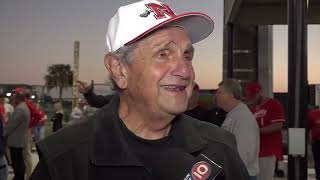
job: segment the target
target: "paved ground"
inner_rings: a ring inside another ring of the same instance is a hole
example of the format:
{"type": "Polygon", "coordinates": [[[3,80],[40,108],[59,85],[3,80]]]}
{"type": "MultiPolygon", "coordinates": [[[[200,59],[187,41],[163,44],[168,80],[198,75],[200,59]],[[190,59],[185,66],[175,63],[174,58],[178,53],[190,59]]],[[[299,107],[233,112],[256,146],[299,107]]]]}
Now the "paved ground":
{"type": "MultiPolygon", "coordinates": [[[[309,168],[308,171],[308,179],[306,180],[316,180],[315,176],[315,172],[314,169],[309,168]]],[[[275,180],[287,180],[288,179],[287,176],[282,178],[276,177],[275,180]]]]}
{"type": "MultiPolygon", "coordinates": [[[[35,153],[32,153],[33,168],[34,168],[39,160],[38,157],[37,153],[33,152],[35,153]]],[[[13,171],[10,167],[9,172],[8,180],[12,180],[13,178],[13,174],[14,176],[13,171]]]]}

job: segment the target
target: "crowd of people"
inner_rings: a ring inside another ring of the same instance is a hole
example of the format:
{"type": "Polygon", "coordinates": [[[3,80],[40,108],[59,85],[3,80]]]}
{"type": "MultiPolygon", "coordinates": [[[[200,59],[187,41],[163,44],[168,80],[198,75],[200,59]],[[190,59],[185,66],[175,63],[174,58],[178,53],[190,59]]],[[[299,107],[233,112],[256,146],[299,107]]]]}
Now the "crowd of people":
{"type": "MultiPolygon", "coordinates": [[[[259,83],[253,82],[246,85],[244,93],[239,82],[233,79],[227,79],[219,83],[217,90],[212,91],[212,100],[215,105],[210,111],[199,100],[200,86],[196,83],[194,83],[185,114],[198,120],[217,125],[233,134],[236,142],[239,155],[247,170],[250,179],[267,180],[274,178],[276,162],[283,160],[282,143],[282,139],[281,130],[285,121],[283,108],[279,101],[266,96],[259,83]]],[[[37,142],[45,138],[45,122],[49,120],[39,104],[35,104],[30,100],[28,91],[22,88],[16,88],[11,99],[12,106],[9,99],[0,94],[0,115],[1,120],[0,133],[5,135],[1,137],[0,152],[0,179],[7,179],[9,164],[14,169],[15,179],[27,179],[31,176],[32,170],[31,149],[32,141],[37,142]]],[[[84,98],[79,99],[77,105],[72,111],[70,115],[69,125],[71,125],[83,122],[91,115],[93,115],[96,110],[89,112],[90,107],[101,108],[110,103],[116,94],[104,96],[95,94],[93,85],[78,81],[78,89],[84,98]]],[[[310,130],[310,135],[316,171],[318,176],[319,170],[319,126],[320,113],[319,108],[312,108],[308,115],[310,130]]],[[[55,132],[62,128],[62,124],[64,113],[61,102],[57,102],[53,104],[54,110],[54,114],[50,120],[52,121],[52,132],[55,132]]]]}
{"type": "MultiPolygon", "coordinates": [[[[226,79],[220,82],[217,89],[213,91],[212,100],[216,106],[209,110],[199,102],[200,87],[195,81],[195,75],[192,63],[195,49],[193,44],[204,39],[212,33],[214,26],[213,20],[205,14],[194,12],[176,14],[169,6],[155,0],[143,0],[119,8],[115,15],[109,21],[106,39],[107,52],[104,60],[115,93],[108,95],[98,95],[94,93],[93,83],[77,82],[79,91],[83,96],[71,113],[68,126],[63,127],[64,111],[61,102],[55,103],[52,118],[52,135],[45,138],[44,127],[49,119],[39,105],[34,105],[25,89],[17,87],[13,93],[10,107],[10,100],[0,96],[0,160],[0,180],[7,179],[8,165],[12,166],[14,173],[14,180],[52,180],[123,179],[166,180],[203,180],[207,179],[224,180],[273,180],[277,161],[283,160],[282,130],[285,122],[284,108],[278,100],[268,97],[258,82],[246,83],[244,89],[236,79],[226,79]],[[32,171],[31,147],[34,140],[37,144],[39,162],[32,171]],[[130,27],[130,33],[126,32],[130,27]]],[[[317,178],[319,180],[319,127],[320,115],[319,110],[313,110],[308,114],[317,178]]]]}
{"type": "Polygon", "coordinates": [[[40,127],[45,117],[44,113],[34,105],[30,99],[30,95],[25,89],[21,88],[16,88],[13,93],[11,100],[12,105],[11,106],[9,98],[5,98],[1,93],[0,97],[2,109],[5,109],[1,113],[3,132],[3,139],[2,148],[3,150],[1,155],[2,161],[1,177],[6,180],[8,169],[8,165],[12,165],[16,179],[20,179],[29,178],[32,172],[32,165],[31,144],[32,140],[31,138],[31,134],[36,127],[40,127]]]}
{"type": "MultiPolygon", "coordinates": [[[[187,109],[184,113],[196,119],[217,125],[230,132],[234,135],[237,145],[237,149],[241,159],[247,169],[250,179],[268,180],[274,177],[276,170],[277,161],[283,160],[282,143],[282,136],[281,132],[284,121],[284,110],[280,102],[275,99],[266,96],[259,83],[253,82],[246,85],[244,93],[240,84],[237,80],[231,79],[227,79],[218,84],[218,90],[212,90],[212,101],[216,106],[209,110],[199,101],[199,97],[200,89],[197,83],[194,84],[192,93],[189,99],[187,109]]],[[[93,91],[93,85],[88,85],[84,82],[78,81],[79,90],[87,99],[91,106],[97,107],[101,107],[109,103],[113,95],[104,96],[100,95],[96,95],[93,91]]]]}
{"type": "MultiPolygon", "coordinates": [[[[47,115],[43,110],[39,103],[34,103],[30,98],[30,90],[20,87],[13,90],[11,97],[6,97],[0,93],[0,135],[0,180],[6,180],[8,177],[9,168],[12,168],[14,173],[14,179],[29,179],[33,170],[32,157],[32,151],[34,144],[44,139],[46,135],[45,132],[45,123],[52,124],[52,134],[63,127],[64,112],[61,102],[55,102],[53,105],[53,114],[49,120],[47,115]]],[[[72,112],[70,116],[70,124],[79,122],[89,114],[85,107],[88,104],[82,99],[78,104],[78,105],[72,112]]]]}

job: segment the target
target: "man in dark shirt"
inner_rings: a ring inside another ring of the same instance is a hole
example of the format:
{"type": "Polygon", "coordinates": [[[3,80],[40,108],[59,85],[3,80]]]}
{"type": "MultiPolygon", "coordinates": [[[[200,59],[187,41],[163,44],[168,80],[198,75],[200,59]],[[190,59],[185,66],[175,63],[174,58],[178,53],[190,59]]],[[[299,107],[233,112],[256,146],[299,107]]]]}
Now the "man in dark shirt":
{"type": "Polygon", "coordinates": [[[201,106],[199,103],[199,93],[200,89],[198,84],[196,82],[193,88],[192,94],[189,100],[188,105],[187,111],[184,113],[194,118],[204,121],[210,122],[209,112],[206,108],[201,106]]]}

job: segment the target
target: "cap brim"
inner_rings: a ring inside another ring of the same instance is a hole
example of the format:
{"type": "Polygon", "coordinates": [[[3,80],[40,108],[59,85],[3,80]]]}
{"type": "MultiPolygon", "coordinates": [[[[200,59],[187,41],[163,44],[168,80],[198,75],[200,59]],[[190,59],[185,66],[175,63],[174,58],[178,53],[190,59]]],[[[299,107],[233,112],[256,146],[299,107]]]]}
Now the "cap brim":
{"type": "Polygon", "coordinates": [[[187,32],[190,38],[192,43],[195,43],[200,41],[204,39],[210,35],[213,31],[214,27],[214,23],[212,19],[208,16],[205,14],[197,12],[189,12],[191,13],[187,13],[181,14],[160,23],[153,27],[149,29],[135,38],[126,43],[125,45],[129,45],[133,43],[142,38],[148,34],[162,27],[167,26],[180,26],[184,28],[187,32]]]}

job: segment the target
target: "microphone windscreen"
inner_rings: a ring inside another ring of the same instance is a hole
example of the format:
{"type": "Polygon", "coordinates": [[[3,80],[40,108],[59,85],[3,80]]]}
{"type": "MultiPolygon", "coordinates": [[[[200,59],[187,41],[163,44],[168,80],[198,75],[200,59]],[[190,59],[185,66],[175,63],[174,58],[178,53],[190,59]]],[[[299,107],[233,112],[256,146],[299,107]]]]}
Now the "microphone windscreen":
{"type": "Polygon", "coordinates": [[[172,180],[214,180],[217,176],[223,169],[216,163],[203,154],[196,157],[180,149],[176,149],[172,148],[173,149],[167,149],[158,154],[157,161],[159,161],[155,164],[159,167],[155,168],[161,170],[156,173],[159,179],[172,180]]]}

